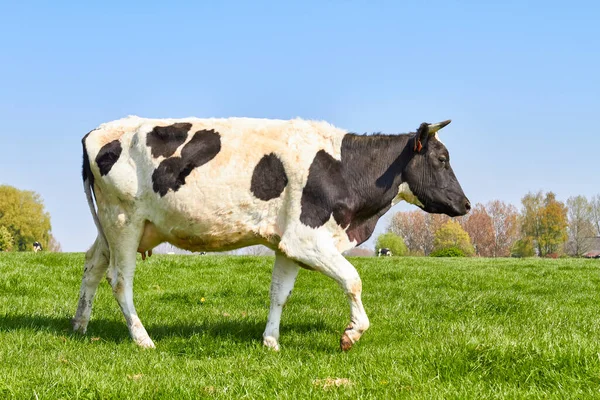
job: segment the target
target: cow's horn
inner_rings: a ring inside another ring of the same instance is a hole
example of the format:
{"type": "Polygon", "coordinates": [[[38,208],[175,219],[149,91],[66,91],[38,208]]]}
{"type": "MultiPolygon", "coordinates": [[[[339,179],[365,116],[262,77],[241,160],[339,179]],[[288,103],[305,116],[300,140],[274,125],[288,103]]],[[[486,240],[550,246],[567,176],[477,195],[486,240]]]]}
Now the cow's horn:
{"type": "Polygon", "coordinates": [[[428,130],[429,134],[433,134],[435,133],[444,127],[451,123],[451,120],[447,120],[437,123],[428,125],[428,130]]]}

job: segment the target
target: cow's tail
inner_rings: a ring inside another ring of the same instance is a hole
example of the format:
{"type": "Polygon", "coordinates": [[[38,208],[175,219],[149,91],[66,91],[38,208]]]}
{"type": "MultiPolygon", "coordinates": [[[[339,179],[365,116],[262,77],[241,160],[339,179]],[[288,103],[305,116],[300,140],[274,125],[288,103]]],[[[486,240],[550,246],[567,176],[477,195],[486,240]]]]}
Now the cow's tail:
{"type": "Polygon", "coordinates": [[[100,222],[94,202],[95,195],[94,190],[94,176],[92,171],[86,146],[86,140],[89,134],[82,139],[83,153],[83,158],[82,173],[84,189],[86,196],[89,208],[98,231],[98,237],[103,240],[105,245],[108,247],[108,243],[100,222]]]}

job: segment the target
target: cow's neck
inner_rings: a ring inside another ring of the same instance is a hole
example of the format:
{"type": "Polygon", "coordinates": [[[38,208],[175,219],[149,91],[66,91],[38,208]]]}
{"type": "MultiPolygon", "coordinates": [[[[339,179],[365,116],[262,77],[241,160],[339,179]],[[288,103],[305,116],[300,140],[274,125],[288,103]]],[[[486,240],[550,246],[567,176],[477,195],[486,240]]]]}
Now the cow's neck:
{"type": "Polygon", "coordinates": [[[374,215],[382,209],[389,206],[398,193],[399,187],[402,182],[402,172],[413,154],[412,148],[407,145],[411,135],[363,135],[347,134],[343,139],[341,155],[342,167],[345,182],[352,196],[352,202],[355,206],[355,212],[369,216],[374,215]]]}
{"type": "Polygon", "coordinates": [[[371,235],[377,221],[391,206],[393,199],[397,196],[399,187],[402,182],[402,172],[413,154],[413,149],[409,144],[414,135],[365,135],[347,134],[344,138],[342,145],[341,159],[344,178],[351,198],[350,202],[353,206],[354,216],[348,231],[349,236],[353,236],[358,243],[362,243],[371,235]]]}

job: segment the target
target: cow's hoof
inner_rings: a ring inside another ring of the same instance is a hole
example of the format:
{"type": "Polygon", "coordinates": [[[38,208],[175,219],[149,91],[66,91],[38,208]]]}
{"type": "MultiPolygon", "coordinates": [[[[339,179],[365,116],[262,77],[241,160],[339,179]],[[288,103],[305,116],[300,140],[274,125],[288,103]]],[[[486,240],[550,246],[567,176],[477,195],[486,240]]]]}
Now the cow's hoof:
{"type": "Polygon", "coordinates": [[[73,331],[76,333],[82,334],[82,335],[86,333],[87,329],[87,323],[82,321],[78,321],[74,319],[71,320],[73,331]]]}
{"type": "Polygon", "coordinates": [[[147,349],[153,349],[156,347],[155,346],[152,340],[148,337],[136,341],[136,343],[137,345],[142,348],[147,349]]]}
{"type": "Polygon", "coordinates": [[[353,346],[353,342],[347,334],[345,331],[341,338],[340,342],[340,346],[341,350],[345,352],[349,351],[352,347],[353,346]]]}
{"type": "Polygon", "coordinates": [[[274,351],[279,351],[279,346],[277,341],[278,340],[271,336],[265,336],[263,340],[263,345],[273,350],[274,351]]]}

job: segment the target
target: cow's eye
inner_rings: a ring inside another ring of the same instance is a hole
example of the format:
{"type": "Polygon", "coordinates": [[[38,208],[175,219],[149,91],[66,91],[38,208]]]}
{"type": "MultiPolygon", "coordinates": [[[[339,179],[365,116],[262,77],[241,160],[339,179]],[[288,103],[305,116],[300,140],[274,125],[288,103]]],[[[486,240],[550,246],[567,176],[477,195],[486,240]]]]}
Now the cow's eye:
{"type": "Polygon", "coordinates": [[[438,159],[439,161],[443,163],[447,161],[447,158],[444,156],[440,156],[438,159]]]}

